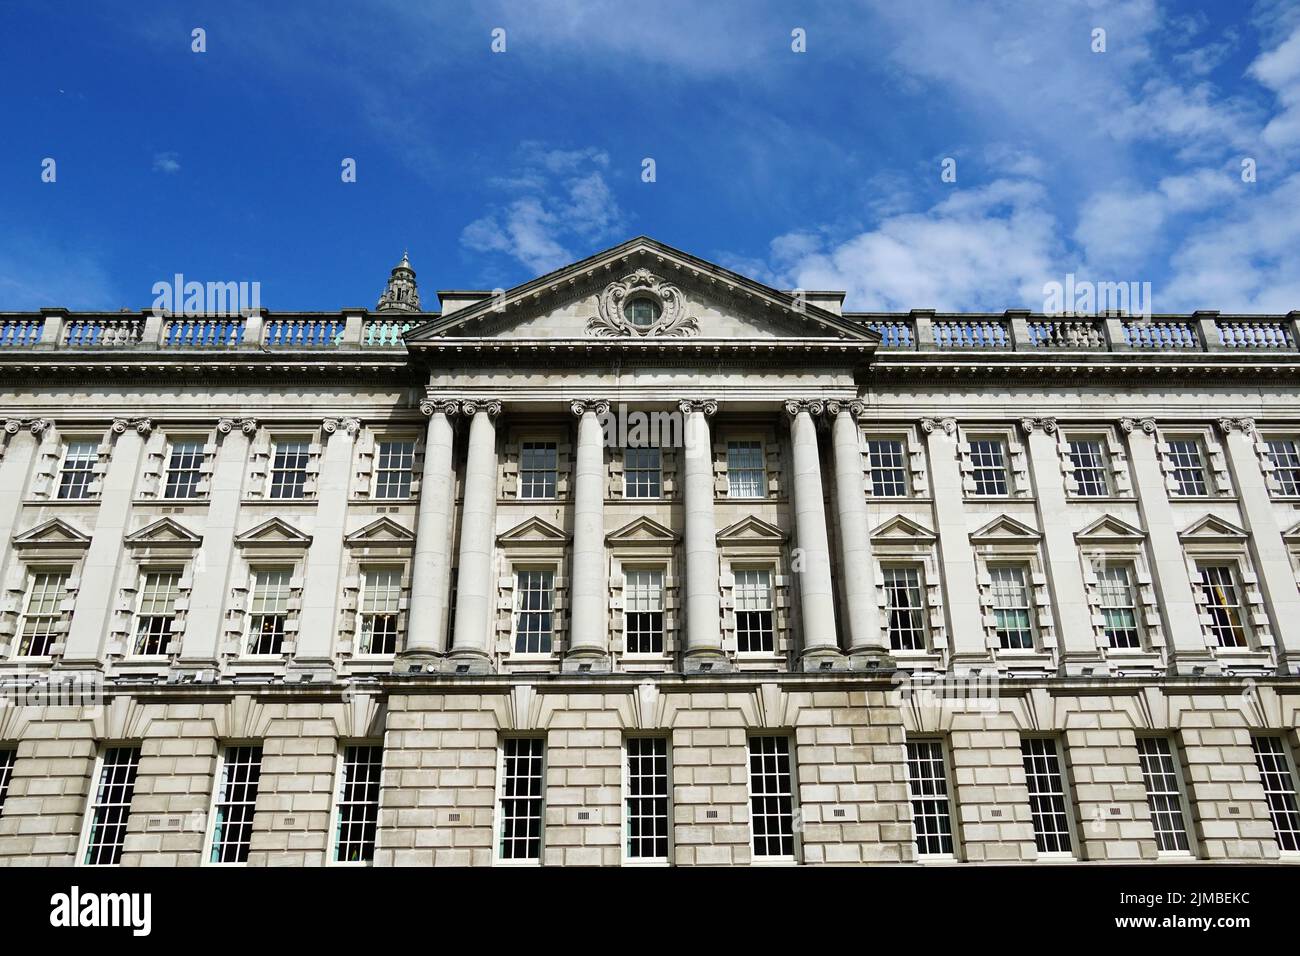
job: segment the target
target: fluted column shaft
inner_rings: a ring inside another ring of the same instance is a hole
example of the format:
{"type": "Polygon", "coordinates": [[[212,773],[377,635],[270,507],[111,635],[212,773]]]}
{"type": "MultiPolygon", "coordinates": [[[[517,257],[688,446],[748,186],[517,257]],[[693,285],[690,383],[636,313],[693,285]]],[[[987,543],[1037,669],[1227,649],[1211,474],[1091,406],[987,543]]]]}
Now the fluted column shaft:
{"type": "Polygon", "coordinates": [[[569,656],[582,659],[603,658],[608,655],[608,628],[606,605],[608,578],[605,562],[604,535],[604,504],[605,494],[602,416],[609,411],[606,403],[574,402],[571,409],[579,417],[574,482],[574,524],[572,557],[569,656]]]}
{"type": "Polygon", "coordinates": [[[463,501],[458,573],[457,603],[451,657],[466,662],[486,662],[490,656],[490,627],[494,590],[492,578],[493,526],[497,489],[496,433],[493,419],[500,406],[495,404],[479,405],[465,403],[464,412],[471,416],[463,501]]]}
{"type": "Polygon", "coordinates": [[[811,412],[822,412],[822,403],[787,403],[787,411],[792,415],[791,432],[793,455],[793,492],[798,553],[798,561],[792,569],[798,578],[800,589],[802,628],[802,658],[813,656],[822,659],[839,655],[829,559],[829,547],[816,425],[811,412]]]}
{"type": "Polygon", "coordinates": [[[430,416],[426,434],[415,542],[411,574],[411,600],[404,657],[412,658],[440,656],[446,651],[446,629],[444,619],[448,604],[450,537],[449,531],[452,508],[454,431],[451,416],[456,410],[455,403],[426,401],[420,404],[421,411],[430,416]]]}

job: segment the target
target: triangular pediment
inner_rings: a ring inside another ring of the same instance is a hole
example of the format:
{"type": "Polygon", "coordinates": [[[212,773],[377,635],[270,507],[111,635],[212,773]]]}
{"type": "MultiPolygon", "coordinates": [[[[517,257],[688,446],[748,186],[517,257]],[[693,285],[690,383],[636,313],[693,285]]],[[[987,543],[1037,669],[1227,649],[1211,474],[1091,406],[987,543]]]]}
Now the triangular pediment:
{"type": "Polygon", "coordinates": [[[1125,542],[1134,543],[1142,541],[1146,536],[1142,530],[1112,515],[1104,515],[1074,534],[1077,543],[1125,542]]]}
{"type": "MultiPolygon", "coordinates": [[[[416,348],[450,338],[483,338],[592,340],[601,338],[648,345],[685,339],[816,338],[860,341],[866,345],[879,341],[879,334],[813,303],[808,297],[779,290],[642,235],[499,294],[484,292],[481,298],[409,330],[404,341],[416,348]],[[639,297],[648,297],[660,313],[644,328],[633,327],[624,320],[623,303],[639,297]]],[[[447,293],[462,301],[471,294],[447,293]]]]}
{"type": "Polygon", "coordinates": [[[716,537],[717,543],[753,543],[757,542],[774,543],[784,542],[787,536],[781,529],[752,515],[744,518],[718,531],[716,537]]]}
{"type": "Polygon", "coordinates": [[[637,518],[607,535],[606,540],[607,545],[673,545],[678,539],[678,535],[668,528],[649,517],[643,516],[637,518]]]}
{"type": "Polygon", "coordinates": [[[13,547],[86,548],[90,542],[90,537],[61,519],[53,518],[39,524],[13,538],[13,547]]]}
{"type": "Polygon", "coordinates": [[[1283,539],[1290,544],[1300,544],[1300,523],[1298,523],[1283,533],[1283,539]]]}
{"type": "Polygon", "coordinates": [[[1184,542],[1207,540],[1228,540],[1240,541],[1248,539],[1248,533],[1243,529],[1224,519],[1212,514],[1207,514],[1187,528],[1179,533],[1179,538],[1184,542]]]}
{"type": "Polygon", "coordinates": [[[534,515],[498,536],[497,540],[499,545],[526,545],[533,544],[548,545],[552,544],[559,545],[568,541],[569,537],[558,527],[534,515]]]}
{"type": "Polygon", "coordinates": [[[270,519],[235,537],[235,544],[241,546],[262,546],[309,547],[312,537],[302,532],[281,518],[276,517],[270,519]]]}
{"type": "Polygon", "coordinates": [[[401,546],[413,544],[415,538],[414,533],[389,517],[381,517],[369,523],[345,537],[345,544],[351,546],[401,546]]]}
{"type": "Polygon", "coordinates": [[[1031,527],[1006,514],[1002,514],[970,535],[971,543],[991,543],[1012,541],[1028,543],[1040,540],[1041,534],[1031,527]]]}
{"type": "Polygon", "coordinates": [[[935,533],[913,520],[903,515],[896,515],[880,525],[871,532],[872,541],[893,542],[933,542],[937,537],[935,533]]]}
{"type": "Polygon", "coordinates": [[[124,542],[127,546],[138,547],[160,546],[165,547],[199,547],[203,538],[169,517],[163,517],[126,536],[124,542]]]}

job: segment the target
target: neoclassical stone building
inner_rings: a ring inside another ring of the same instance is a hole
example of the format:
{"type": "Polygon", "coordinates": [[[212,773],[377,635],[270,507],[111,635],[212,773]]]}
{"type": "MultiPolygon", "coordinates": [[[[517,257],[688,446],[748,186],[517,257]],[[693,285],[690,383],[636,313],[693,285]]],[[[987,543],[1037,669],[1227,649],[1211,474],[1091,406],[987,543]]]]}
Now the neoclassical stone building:
{"type": "Polygon", "coordinates": [[[441,291],[439,312],[424,312],[405,256],[375,310],[211,316],[0,312],[4,428],[0,476],[0,855],[4,864],[451,865],[932,863],[1300,859],[1295,767],[1300,683],[1300,316],[1053,317],[1035,314],[846,314],[840,292],[782,292],[642,237],[505,292],[441,291]]]}

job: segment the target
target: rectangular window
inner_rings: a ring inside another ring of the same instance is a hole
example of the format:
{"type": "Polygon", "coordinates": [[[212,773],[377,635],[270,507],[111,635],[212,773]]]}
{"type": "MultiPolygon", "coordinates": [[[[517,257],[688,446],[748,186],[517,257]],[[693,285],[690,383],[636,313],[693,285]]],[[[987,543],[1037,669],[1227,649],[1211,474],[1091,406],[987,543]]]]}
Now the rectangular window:
{"type": "Polygon", "coordinates": [[[365,655],[391,655],[396,653],[397,648],[402,590],[401,584],[402,570],[390,569],[365,569],[362,574],[362,594],[360,611],[358,653],[365,655]]]}
{"type": "Polygon", "coordinates": [[[77,500],[90,498],[90,484],[94,476],[94,469],[98,456],[98,443],[93,440],[78,440],[67,442],[60,474],[60,482],[57,497],[61,499],[77,500]]]}
{"type": "Polygon", "coordinates": [[[1004,649],[1033,649],[1033,639],[1029,590],[1026,584],[1026,570],[1022,567],[1004,567],[990,568],[991,590],[996,632],[1000,647],[1004,649]]]}
{"type": "Polygon", "coordinates": [[[1295,439],[1277,439],[1267,441],[1268,453],[1274,468],[1274,477],[1278,484],[1279,494],[1290,496],[1300,495],[1300,450],[1295,439]]]}
{"type": "Polygon", "coordinates": [[[269,497],[273,499],[299,499],[305,497],[305,486],[310,453],[310,443],[306,440],[281,440],[274,444],[272,459],[271,485],[269,497]]]}
{"type": "Polygon", "coordinates": [[[128,824],[140,754],[139,748],[123,747],[109,747],[103,751],[98,779],[89,812],[85,850],[81,861],[86,865],[117,865],[120,861],[128,824]]]}
{"type": "Polygon", "coordinates": [[[58,638],[63,620],[61,606],[66,594],[66,586],[69,575],[66,570],[34,572],[30,578],[26,604],[21,625],[17,656],[29,656],[40,657],[49,656],[53,645],[58,638]]]}
{"type": "Polygon", "coordinates": [[[624,497],[629,498],[659,498],[662,494],[662,457],[660,448],[650,448],[633,447],[624,449],[624,497]]]}
{"type": "Polygon", "coordinates": [[[1201,565],[1199,587],[1205,602],[1206,610],[1210,618],[1209,631],[1220,647],[1247,647],[1247,641],[1239,590],[1233,568],[1227,565],[1201,565]]]}
{"type": "Polygon", "coordinates": [[[1094,439],[1070,440],[1069,447],[1077,495],[1090,497],[1110,495],[1108,472],[1109,468],[1102,442],[1094,439]]]}
{"type": "Polygon", "coordinates": [[[754,856],[767,858],[794,858],[794,797],[789,738],[782,736],[750,737],[749,743],[751,818],[754,856]]]}
{"type": "Polygon", "coordinates": [[[669,784],[667,739],[659,737],[633,737],[626,740],[627,767],[626,790],[626,850],[628,859],[643,860],[667,860],[669,851],[669,784]]]}
{"type": "Polygon", "coordinates": [[[1137,649],[1141,647],[1137,621],[1137,603],[1129,568],[1123,565],[1102,567],[1097,573],[1098,598],[1103,621],[1104,633],[1109,646],[1116,649],[1137,649]]]}
{"type": "Polygon", "coordinates": [[[734,571],[734,599],[737,645],[737,651],[744,653],[770,653],[775,650],[774,635],[771,572],[763,569],[743,569],[734,571]]]}
{"type": "Polygon", "coordinates": [[[523,654],[550,653],[552,649],[554,618],[553,613],[554,591],[554,573],[549,570],[526,570],[517,572],[516,578],[515,652],[523,654]]]}
{"type": "Polygon", "coordinates": [[[766,498],[766,476],[763,443],[757,440],[744,440],[742,441],[729,441],[727,445],[728,465],[728,496],[735,498],[766,498]]]}
{"type": "Polygon", "coordinates": [[[261,746],[237,746],[226,748],[223,756],[214,809],[214,824],[209,859],[211,863],[246,863],[248,858],[261,771],[262,751],[261,746]]]}
{"type": "Polygon", "coordinates": [[[1186,827],[1186,813],[1180,788],[1178,771],[1169,739],[1140,737],[1137,742],[1142,772],[1158,848],[1160,852],[1191,852],[1186,827]]]}
{"type": "Polygon", "coordinates": [[[883,568],[884,587],[889,636],[891,649],[922,651],[926,649],[926,613],[919,569],[913,567],[883,568]]]}
{"type": "Polygon", "coordinates": [[[286,631],[291,575],[289,570],[278,569],[255,572],[250,617],[248,655],[277,655],[282,653],[282,647],[286,631]]]}
{"type": "Polygon", "coordinates": [[[1030,803],[1036,845],[1039,853],[1072,853],[1072,842],[1069,818],[1070,813],[1056,740],[1043,738],[1023,738],[1021,742],[1022,755],[1030,803]]]}
{"type": "Polygon", "coordinates": [[[1277,736],[1255,736],[1252,740],[1257,765],[1265,793],[1274,832],[1280,850],[1284,852],[1300,852],[1300,808],[1297,803],[1297,791],[1294,769],[1282,738],[1277,736]]]}
{"type": "Polygon", "coordinates": [[[544,742],[538,738],[506,738],[503,742],[503,763],[500,797],[500,832],[499,853],[502,860],[539,860],[541,855],[543,804],[544,764],[544,742]]]}
{"type": "Polygon", "coordinates": [[[205,442],[201,439],[174,440],[170,446],[165,478],[164,497],[170,499],[189,499],[198,497],[198,486],[202,476],[202,469],[205,442]]]}
{"type": "Polygon", "coordinates": [[[558,458],[557,444],[553,442],[528,441],[522,443],[520,452],[519,495],[520,499],[550,499],[556,496],[558,458]]]}
{"type": "Polygon", "coordinates": [[[414,461],[415,442],[411,440],[384,440],[377,443],[375,458],[375,478],[374,497],[379,499],[410,498],[414,461]]]}
{"type": "Polygon", "coordinates": [[[913,822],[918,855],[954,856],[955,852],[951,815],[951,809],[942,741],[936,740],[916,740],[906,742],[908,780],[913,814],[913,822]]]}
{"type": "Polygon", "coordinates": [[[974,485],[973,494],[981,496],[1006,496],[1008,492],[1008,484],[1005,441],[999,439],[981,439],[970,441],[972,473],[974,485]]]}
{"type": "Polygon", "coordinates": [[[337,803],[334,848],[334,862],[373,862],[378,818],[383,748],[376,745],[345,746],[337,803]]]}
{"type": "Polygon", "coordinates": [[[871,480],[872,495],[879,497],[902,497],[907,495],[907,467],[903,442],[899,440],[869,440],[867,443],[869,468],[871,480]]]}
{"type": "Polygon", "coordinates": [[[172,628],[176,615],[176,606],[179,595],[180,572],[146,572],[141,586],[135,632],[134,654],[140,656],[165,654],[171,639],[172,628]]]}
{"type": "Polygon", "coordinates": [[[663,572],[658,570],[641,569],[624,571],[624,634],[626,654],[661,654],[664,648],[663,572]]]}
{"type": "Polygon", "coordinates": [[[1175,493],[1180,496],[1203,496],[1208,494],[1202,446],[1199,439],[1176,439],[1168,441],[1168,466],[1176,482],[1175,493]]]}
{"type": "Polygon", "coordinates": [[[0,749],[0,815],[2,815],[16,758],[16,751],[12,749],[0,749]]]}

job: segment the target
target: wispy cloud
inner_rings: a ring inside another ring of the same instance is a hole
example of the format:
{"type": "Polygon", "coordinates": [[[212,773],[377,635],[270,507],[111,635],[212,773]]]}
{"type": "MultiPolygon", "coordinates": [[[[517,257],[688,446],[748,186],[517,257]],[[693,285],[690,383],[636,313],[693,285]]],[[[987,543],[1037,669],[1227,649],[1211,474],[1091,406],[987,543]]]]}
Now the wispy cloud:
{"type": "Polygon", "coordinates": [[[171,175],[177,173],[181,170],[180,157],[179,153],[171,151],[156,153],[153,158],[153,171],[160,172],[171,175]]]}
{"type": "Polygon", "coordinates": [[[610,162],[606,152],[594,149],[571,150],[547,149],[543,144],[530,142],[521,146],[518,164],[508,173],[491,179],[490,184],[512,197],[493,205],[485,215],[468,224],[461,233],[461,243],[473,252],[505,254],[539,275],[576,258],[571,250],[575,242],[588,247],[613,237],[625,218],[604,176],[610,162]]]}

